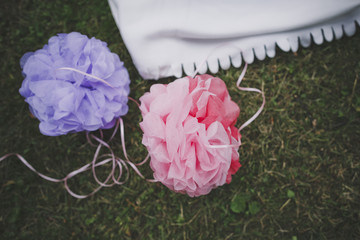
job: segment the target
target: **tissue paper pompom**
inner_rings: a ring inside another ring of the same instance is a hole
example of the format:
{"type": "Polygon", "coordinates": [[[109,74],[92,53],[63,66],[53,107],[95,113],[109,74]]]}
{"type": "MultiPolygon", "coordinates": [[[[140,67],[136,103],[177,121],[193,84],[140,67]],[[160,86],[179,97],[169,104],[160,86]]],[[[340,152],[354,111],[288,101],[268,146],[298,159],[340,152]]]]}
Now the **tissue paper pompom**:
{"type": "Polygon", "coordinates": [[[30,106],[30,112],[40,120],[40,130],[44,135],[54,136],[66,134],[70,132],[77,132],[85,130],[92,131],[102,128],[110,128],[114,126],[117,118],[126,114],[128,110],[127,102],[130,82],[128,72],[116,54],[110,52],[106,43],[94,38],[89,39],[87,36],[74,32],[67,34],[59,34],[49,39],[48,44],[41,49],[24,55],[20,62],[25,78],[19,91],[30,106]]]}
{"type": "Polygon", "coordinates": [[[143,119],[140,125],[144,133],[143,138],[143,143],[147,148],[151,157],[150,165],[154,173],[154,178],[176,192],[185,193],[192,197],[208,194],[215,187],[231,182],[231,175],[236,173],[240,166],[238,150],[240,135],[234,125],[240,112],[239,106],[231,100],[225,84],[221,79],[207,75],[199,75],[194,78],[186,77],[177,80],[167,85],[157,84],[152,86],[149,93],[145,93],[140,99],[143,119]],[[229,147],[215,148],[210,145],[226,145],[229,147]]]}

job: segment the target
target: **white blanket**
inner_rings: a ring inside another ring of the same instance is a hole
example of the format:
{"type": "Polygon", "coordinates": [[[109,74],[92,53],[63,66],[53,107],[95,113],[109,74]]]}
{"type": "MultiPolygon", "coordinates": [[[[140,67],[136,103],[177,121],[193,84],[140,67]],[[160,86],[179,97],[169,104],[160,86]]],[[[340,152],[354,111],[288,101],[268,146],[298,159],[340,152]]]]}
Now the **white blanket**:
{"type": "Polygon", "coordinates": [[[299,43],[304,47],[308,47],[312,41],[318,44],[335,39],[339,39],[345,34],[350,37],[356,30],[356,21],[360,26],[360,0],[303,0],[299,1],[289,0],[109,0],[113,16],[123,39],[141,76],[146,79],[157,79],[170,76],[182,77],[183,73],[192,76],[197,66],[202,66],[199,73],[205,73],[208,69],[213,73],[218,72],[219,68],[227,69],[231,66],[240,67],[244,59],[247,63],[252,63],[255,58],[262,60],[267,56],[274,57],[276,45],[284,51],[298,51],[299,43]],[[200,64],[206,60],[206,64],[200,64]]]}

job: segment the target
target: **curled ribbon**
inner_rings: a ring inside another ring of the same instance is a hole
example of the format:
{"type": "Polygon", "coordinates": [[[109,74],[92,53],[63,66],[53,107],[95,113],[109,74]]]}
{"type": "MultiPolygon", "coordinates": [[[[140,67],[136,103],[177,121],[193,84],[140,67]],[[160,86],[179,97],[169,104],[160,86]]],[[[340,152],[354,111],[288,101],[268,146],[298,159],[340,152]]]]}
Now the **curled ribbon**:
{"type": "MultiPolygon", "coordinates": [[[[245,65],[238,79],[236,84],[237,88],[241,91],[256,92],[261,94],[262,96],[262,104],[254,115],[239,127],[238,132],[239,132],[247,126],[257,118],[264,108],[266,101],[265,97],[264,92],[256,88],[252,88],[240,87],[240,85],[246,73],[248,65],[246,62],[245,65]]],[[[209,145],[206,147],[213,148],[226,148],[239,147],[241,144],[241,140],[239,136],[237,144],[217,145],[209,145]]],[[[202,65],[200,65],[195,72],[194,77],[198,72],[201,66],[202,65]]],[[[204,64],[205,62],[201,63],[204,64]]]]}
{"type": "MultiPolygon", "coordinates": [[[[129,169],[128,164],[141,178],[145,179],[145,177],[141,174],[137,167],[143,165],[149,159],[149,155],[140,163],[132,163],[128,157],[125,145],[125,141],[124,126],[123,120],[120,118],[117,122],[114,132],[109,141],[114,137],[120,125],[120,133],[122,145],[123,155],[124,153],[125,160],[115,156],[111,148],[108,143],[101,139],[102,138],[102,131],[101,134],[101,138],[99,138],[91,134],[87,133],[87,136],[89,144],[94,145],[90,139],[93,139],[99,143],[97,146],[92,162],[85,165],[76,170],[72,171],[63,178],[59,179],[49,177],[37,171],[24,157],[17,153],[11,153],[7,154],[0,158],[0,162],[12,156],[16,156],[22,163],[39,176],[44,179],[48,181],[57,183],[59,182],[63,182],[66,190],[72,196],[76,198],[83,199],[93,195],[97,192],[104,187],[110,187],[115,185],[121,185],[125,183],[129,178],[129,169]],[[81,195],[73,192],[70,188],[68,184],[68,180],[81,173],[90,170],[91,168],[95,181],[100,185],[90,193],[86,195],[81,195]],[[112,163],[112,167],[110,172],[106,179],[103,182],[98,179],[96,172],[96,168],[106,164],[110,162],[112,163]],[[99,156],[100,151],[102,147],[107,148],[111,153],[99,156]],[[125,180],[121,181],[120,180],[123,174],[125,168],[126,174],[125,180]],[[118,177],[115,177],[115,171],[118,166],[119,172],[118,177]],[[99,158],[103,157],[108,157],[100,162],[97,162],[99,158]],[[108,183],[111,179],[113,183],[108,183]]],[[[150,182],[158,182],[153,179],[146,179],[146,180],[150,182]]]]}
{"type": "MultiPolygon", "coordinates": [[[[265,97],[264,92],[256,88],[250,88],[240,87],[240,85],[245,75],[247,70],[248,64],[247,65],[246,61],[243,69],[238,79],[236,84],[237,88],[241,91],[256,92],[261,94],[262,96],[262,104],[254,115],[239,127],[238,132],[240,133],[241,130],[247,126],[257,118],[264,108],[266,101],[265,97]]],[[[193,77],[202,69],[203,65],[205,65],[210,56],[217,50],[221,48],[228,47],[234,48],[240,52],[242,52],[242,49],[234,45],[227,43],[223,43],[225,44],[221,44],[213,49],[207,56],[197,67],[194,73],[193,72],[193,77]]],[[[226,148],[239,147],[241,144],[241,140],[239,136],[237,144],[219,145],[210,145],[207,147],[214,148],[226,148]]]]}

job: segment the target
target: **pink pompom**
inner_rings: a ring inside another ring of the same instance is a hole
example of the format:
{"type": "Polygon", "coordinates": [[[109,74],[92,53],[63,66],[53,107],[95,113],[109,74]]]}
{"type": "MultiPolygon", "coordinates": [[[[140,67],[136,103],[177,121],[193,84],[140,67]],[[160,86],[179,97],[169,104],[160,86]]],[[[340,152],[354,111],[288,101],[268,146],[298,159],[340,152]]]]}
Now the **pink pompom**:
{"type": "Polygon", "coordinates": [[[241,137],[235,124],[240,112],[239,106],[231,100],[225,84],[221,79],[208,75],[199,75],[194,78],[186,77],[176,80],[168,85],[156,84],[151,87],[150,92],[146,93],[140,98],[143,121],[139,124],[144,133],[142,142],[147,148],[151,157],[150,165],[154,173],[154,178],[176,192],[185,193],[192,197],[208,194],[214,188],[231,182],[231,175],[235,174],[240,167],[238,150],[240,138],[241,137]],[[219,148],[213,147],[219,145],[224,146],[219,148]]]}

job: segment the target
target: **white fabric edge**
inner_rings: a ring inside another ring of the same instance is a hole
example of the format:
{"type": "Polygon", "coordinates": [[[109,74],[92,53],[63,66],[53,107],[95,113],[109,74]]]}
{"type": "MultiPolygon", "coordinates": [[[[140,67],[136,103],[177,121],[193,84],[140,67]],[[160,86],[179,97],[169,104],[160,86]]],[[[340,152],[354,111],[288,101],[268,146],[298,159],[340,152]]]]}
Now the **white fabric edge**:
{"type": "Polygon", "coordinates": [[[300,45],[306,48],[310,46],[313,42],[318,45],[322,44],[326,41],[331,42],[335,39],[340,39],[345,35],[349,37],[353,36],[356,32],[356,22],[360,27],[360,13],[358,15],[340,22],[334,22],[329,24],[325,24],[301,30],[290,31],[286,33],[287,37],[278,37],[277,35],[284,36],[285,33],[262,36],[266,43],[259,44],[251,48],[245,49],[241,51],[238,50],[235,54],[223,56],[213,54],[209,57],[204,56],[204,61],[205,63],[200,66],[201,61],[184,62],[180,63],[174,63],[170,65],[162,66],[155,68],[142,68],[137,66],[140,74],[144,79],[153,80],[157,80],[161,78],[171,77],[175,77],[179,78],[185,75],[192,76],[197,68],[200,67],[199,73],[203,74],[209,71],[213,74],[216,74],[220,69],[227,70],[232,66],[236,68],[241,67],[243,60],[249,64],[253,63],[255,59],[262,60],[266,59],[266,57],[273,58],[276,54],[276,46],[278,46],[282,51],[287,52],[289,51],[296,52],[300,45]]]}
{"type": "MultiPolygon", "coordinates": [[[[305,48],[310,46],[312,42],[318,45],[322,44],[326,41],[331,42],[335,39],[340,39],[345,35],[349,37],[356,33],[356,22],[360,27],[360,8],[356,7],[354,10],[329,21],[320,23],[307,27],[279,33],[265,34],[260,36],[250,37],[241,40],[238,44],[231,43],[227,46],[233,46],[231,51],[222,49],[216,52],[209,50],[208,56],[199,54],[193,57],[192,61],[186,61],[179,59],[177,61],[164,63],[157,66],[153,65],[147,65],[139,62],[132,56],[133,62],[140,74],[145,79],[157,79],[174,76],[179,78],[185,75],[193,75],[196,69],[200,66],[198,73],[202,74],[208,71],[214,74],[221,69],[226,70],[232,66],[236,68],[241,67],[243,60],[251,65],[256,59],[263,60],[267,57],[273,58],[276,54],[276,45],[282,50],[286,52],[290,51],[296,52],[300,45],[305,48]],[[242,51],[236,45],[244,46],[242,51]]],[[[119,29],[121,34],[123,34],[120,21],[119,8],[120,1],[116,0],[108,0],[112,14],[119,29]]],[[[123,39],[127,46],[126,38],[123,39]]]]}

